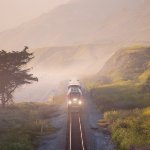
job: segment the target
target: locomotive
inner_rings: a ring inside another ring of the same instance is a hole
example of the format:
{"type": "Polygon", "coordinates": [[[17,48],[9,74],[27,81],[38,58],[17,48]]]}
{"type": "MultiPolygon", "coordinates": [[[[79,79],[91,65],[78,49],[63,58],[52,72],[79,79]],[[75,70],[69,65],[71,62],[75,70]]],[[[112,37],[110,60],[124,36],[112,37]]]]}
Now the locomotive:
{"type": "Polygon", "coordinates": [[[68,86],[67,98],[68,106],[68,111],[71,112],[80,112],[82,110],[83,104],[83,97],[82,88],[79,80],[70,80],[68,86]]]}

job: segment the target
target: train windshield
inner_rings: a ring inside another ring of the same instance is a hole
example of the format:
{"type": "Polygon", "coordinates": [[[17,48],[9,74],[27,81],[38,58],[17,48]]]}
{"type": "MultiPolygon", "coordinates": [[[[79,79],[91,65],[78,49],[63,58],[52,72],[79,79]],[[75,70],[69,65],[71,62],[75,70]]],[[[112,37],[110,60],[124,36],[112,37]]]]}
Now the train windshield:
{"type": "Polygon", "coordinates": [[[79,93],[74,93],[76,92],[72,93],[71,92],[70,97],[71,99],[76,98],[80,98],[81,96],[81,94],[79,93]]]}

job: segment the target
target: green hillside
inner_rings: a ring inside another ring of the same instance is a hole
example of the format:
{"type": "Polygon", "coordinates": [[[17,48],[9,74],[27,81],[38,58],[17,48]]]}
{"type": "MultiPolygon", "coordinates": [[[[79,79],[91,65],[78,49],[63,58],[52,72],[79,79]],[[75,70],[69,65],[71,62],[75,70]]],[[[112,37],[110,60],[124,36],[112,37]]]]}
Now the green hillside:
{"type": "Polygon", "coordinates": [[[126,48],[125,48],[118,51],[108,60],[102,69],[97,75],[97,79],[93,85],[91,92],[92,95],[96,101],[96,102],[103,110],[124,109],[139,108],[143,107],[148,106],[150,105],[149,96],[150,98],[149,90],[150,92],[150,47],[145,47],[134,46],[126,48]]]}
{"type": "Polygon", "coordinates": [[[150,47],[143,47],[137,46],[133,46],[131,47],[125,48],[118,51],[110,58],[104,66],[102,70],[99,72],[100,80],[103,79],[104,76],[108,78],[114,83],[114,82],[123,81],[136,81],[145,82],[145,80],[147,80],[150,74],[150,47]]]}
{"type": "Polygon", "coordinates": [[[112,138],[116,145],[116,150],[149,150],[150,144],[150,136],[146,133],[149,133],[150,121],[150,76],[150,47],[133,46],[135,47],[130,47],[122,49],[116,52],[107,62],[102,69],[97,75],[97,81],[93,82],[92,87],[89,88],[91,96],[94,101],[99,109],[104,112],[104,118],[98,122],[102,130],[106,133],[111,133],[112,138]]]}

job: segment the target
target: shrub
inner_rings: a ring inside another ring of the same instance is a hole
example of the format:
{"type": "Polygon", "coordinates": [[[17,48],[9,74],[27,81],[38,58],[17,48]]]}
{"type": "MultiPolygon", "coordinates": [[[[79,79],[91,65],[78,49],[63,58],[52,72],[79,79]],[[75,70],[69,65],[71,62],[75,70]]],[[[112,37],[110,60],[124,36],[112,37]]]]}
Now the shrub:
{"type": "Polygon", "coordinates": [[[150,146],[150,107],[147,108],[143,109],[140,109],[115,111],[106,112],[104,115],[104,119],[109,122],[111,122],[109,125],[109,130],[111,131],[112,137],[112,138],[116,144],[118,150],[140,149],[145,149],[149,150],[146,148],[150,146]]]}
{"type": "Polygon", "coordinates": [[[132,85],[132,83],[128,84],[126,84],[120,85],[116,84],[114,85],[110,85],[98,87],[92,90],[92,99],[94,99],[97,105],[100,109],[102,111],[107,111],[119,109],[126,109],[143,108],[149,106],[150,106],[150,102],[149,100],[150,94],[149,92],[145,93],[142,93],[141,90],[141,86],[139,85],[132,85]]]}
{"type": "Polygon", "coordinates": [[[52,107],[51,105],[39,103],[21,103],[14,106],[6,109],[0,110],[0,150],[34,150],[38,145],[40,137],[50,134],[55,131],[54,129],[48,121],[49,119],[55,111],[52,107]]]}

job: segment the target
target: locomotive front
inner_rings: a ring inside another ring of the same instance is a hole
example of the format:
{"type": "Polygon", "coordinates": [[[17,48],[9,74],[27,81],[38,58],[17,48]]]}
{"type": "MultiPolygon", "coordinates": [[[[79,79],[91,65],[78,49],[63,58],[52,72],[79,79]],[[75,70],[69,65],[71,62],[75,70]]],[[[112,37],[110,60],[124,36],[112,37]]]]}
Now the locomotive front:
{"type": "Polygon", "coordinates": [[[71,82],[68,87],[68,95],[67,93],[68,101],[68,111],[71,112],[80,112],[82,110],[83,104],[83,97],[80,83],[76,81],[77,82],[71,82]]]}

